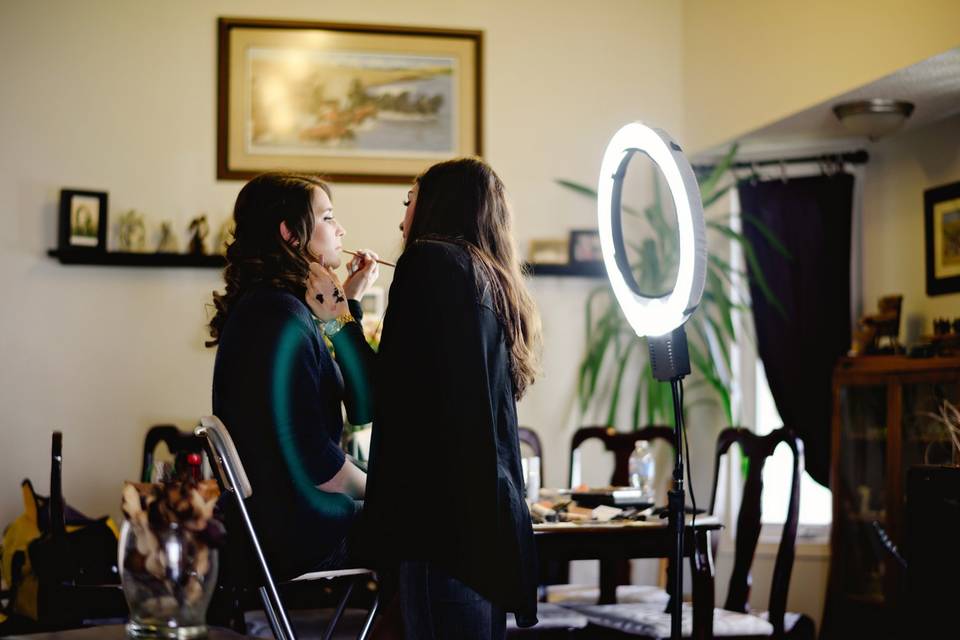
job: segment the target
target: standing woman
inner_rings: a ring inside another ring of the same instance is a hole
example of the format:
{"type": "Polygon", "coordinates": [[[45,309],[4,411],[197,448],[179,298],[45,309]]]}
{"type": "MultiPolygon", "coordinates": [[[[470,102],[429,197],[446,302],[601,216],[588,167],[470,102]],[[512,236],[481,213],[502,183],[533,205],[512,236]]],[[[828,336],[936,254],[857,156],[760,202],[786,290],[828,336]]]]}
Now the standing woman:
{"type": "Polygon", "coordinates": [[[377,393],[365,509],[366,533],[382,535],[373,545],[382,560],[399,567],[400,598],[407,639],[490,639],[505,636],[505,612],[515,612],[522,627],[536,622],[536,553],[529,513],[525,502],[517,427],[516,402],[534,380],[540,336],[540,319],[524,286],[511,232],[511,216],[502,182],[488,165],[477,159],[460,159],[436,164],[417,179],[410,192],[403,224],[404,250],[395,269],[378,357],[377,393]]]}
{"type": "MultiPolygon", "coordinates": [[[[343,426],[342,405],[346,405],[348,419],[354,424],[364,424],[372,419],[372,399],[368,381],[369,353],[359,322],[361,312],[358,300],[378,275],[376,256],[366,251],[350,263],[351,275],[341,287],[332,271],[341,265],[343,228],[334,217],[329,186],[315,176],[285,173],[267,173],[250,180],[240,191],[234,208],[235,236],[227,251],[226,291],[214,294],[215,315],[210,322],[211,346],[217,346],[212,393],[213,411],[228,428],[255,491],[248,503],[267,557],[276,578],[283,579],[313,570],[337,568],[347,557],[346,541],[365,491],[365,474],[345,458],[339,444],[343,426]],[[328,294],[312,313],[305,299],[311,263],[316,263],[316,274],[328,294]],[[333,360],[320,332],[331,339],[338,358],[333,360]]],[[[230,501],[225,502],[228,521],[238,523],[230,501]]]]}

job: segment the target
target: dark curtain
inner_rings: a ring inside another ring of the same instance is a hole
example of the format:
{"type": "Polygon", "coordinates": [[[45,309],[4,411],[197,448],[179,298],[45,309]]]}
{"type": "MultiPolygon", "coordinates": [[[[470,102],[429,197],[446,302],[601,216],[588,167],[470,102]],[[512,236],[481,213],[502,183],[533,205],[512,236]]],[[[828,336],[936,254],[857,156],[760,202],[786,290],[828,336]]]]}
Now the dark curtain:
{"type": "Polygon", "coordinates": [[[854,176],[842,173],[835,175],[740,183],[739,188],[744,233],[754,248],[758,265],[773,295],[781,303],[782,311],[768,300],[754,278],[750,278],[750,291],[760,357],[764,365],[772,394],[783,422],[804,440],[806,459],[806,469],[815,480],[826,486],[829,482],[832,374],[837,359],[846,353],[850,345],[850,267],[851,223],[854,176]],[[785,247],[789,257],[785,257],[768,239],[751,217],[763,223],[785,247]]]}

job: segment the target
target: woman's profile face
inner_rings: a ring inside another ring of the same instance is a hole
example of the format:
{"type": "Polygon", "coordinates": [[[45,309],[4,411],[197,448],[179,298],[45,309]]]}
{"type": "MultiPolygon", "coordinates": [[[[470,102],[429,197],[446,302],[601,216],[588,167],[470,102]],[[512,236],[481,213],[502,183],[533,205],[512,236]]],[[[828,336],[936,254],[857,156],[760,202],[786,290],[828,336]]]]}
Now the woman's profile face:
{"type": "Polygon", "coordinates": [[[413,219],[415,210],[418,191],[418,184],[416,181],[407,194],[407,198],[404,204],[406,208],[405,210],[405,214],[400,226],[404,240],[406,242],[413,219]]]}
{"type": "Polygon", "coordinates": [[[329,197],[324,190],[314,187],[312,206],[315,217],[314,229],[308,243],[308,250],[321,261],[323,265],[336,269],[341,265],[342,241],[345,231],[334,217],[332,204],[329,197]]]}

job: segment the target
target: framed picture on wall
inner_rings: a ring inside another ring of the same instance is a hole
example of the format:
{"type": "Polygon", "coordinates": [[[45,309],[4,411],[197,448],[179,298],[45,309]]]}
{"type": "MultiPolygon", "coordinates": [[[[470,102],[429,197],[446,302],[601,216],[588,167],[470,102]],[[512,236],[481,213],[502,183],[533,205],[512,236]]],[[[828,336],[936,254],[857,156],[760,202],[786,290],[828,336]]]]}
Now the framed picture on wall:
{"type": "Polygon", "coordinates": [[[960,181],[950,184],[930,189],[924,191],[926,264],[926,289],[929,296],[960,292],[960,181]]]}
{"type": "Polygon", "coordinates": [[[106,251],[107,209],[107,192],[66,189],[61,189],[60,196],[58,242],[60,250],[102,252],[106,251]]]}
{"type": "Polygon", "coordinates": [[[217,179],[245,179],[271,169],[319,173],[341,182],[407,182],[433,163],[454,157],[482,154],[482,31],[232,18],[218,19],[218,116],[217,179]]]}
{"type": "Polygon", "coordinates": [[[598,230],[571,230],[569,240],[569,263],[572,265],[596,265],[602,262],[603,257],[599,234],[598,230]]]}
{"type": "Polygon", "coordinates": [[[566,238],[545,238],[543,239],[531,239],[530,244],[528,262],[534,264],[542,264],[561,265],[568,264],[569,260],[569,240],[566,238]]]}

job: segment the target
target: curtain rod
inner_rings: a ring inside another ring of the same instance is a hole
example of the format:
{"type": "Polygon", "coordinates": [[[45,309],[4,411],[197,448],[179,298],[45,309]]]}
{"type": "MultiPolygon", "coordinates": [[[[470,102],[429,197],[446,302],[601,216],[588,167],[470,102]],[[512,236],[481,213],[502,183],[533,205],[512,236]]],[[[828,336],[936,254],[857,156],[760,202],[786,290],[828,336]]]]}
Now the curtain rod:
{"type": "MultiPolygon", "coordinates": [[[[733,163],[731,167],[737,169],[750,169],[754,167],[769,166],[776,166],[782,164],[805,164],[823,162],[834,163],[839,162],[857,165],[869,162],[869,154],[865,149],[856,151],[833,153],[826,153],[818,155],[799,157],[790,157],[752,161],[740,161],[733,163]]],[[[695,165],[696,170],[710,170],[716,165],[695,165]]]]}

